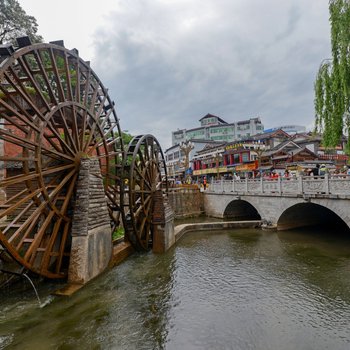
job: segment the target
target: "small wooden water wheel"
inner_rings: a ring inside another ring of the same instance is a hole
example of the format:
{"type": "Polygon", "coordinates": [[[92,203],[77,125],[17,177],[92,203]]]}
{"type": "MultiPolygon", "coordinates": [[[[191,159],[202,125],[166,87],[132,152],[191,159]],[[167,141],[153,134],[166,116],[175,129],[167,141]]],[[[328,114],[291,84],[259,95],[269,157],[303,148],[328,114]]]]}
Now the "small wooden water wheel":
{"type": "MultiPolygon", "coordinates": [[[[32,45],[26,38],[19,38],[19,48],[15,49],[11,46],[2,47],[0,51],[0,240],[0,258],[10,257],[24,268],[49,278],[61,278],[66,276],[70,249],[70,236],[75,190],[79,170],[80,158],[85,157],[98,157],[112,223],[111,228],[112,233],[119,222],[118,215],[120,211],[119,194],[120,182],[119,172],[123,154],[123,147],[119,122],[113,105],[104,86],[90,67],[89,63],[82,60],[75,49],[69,50],[64,47],[62,42],[32,45]]],[[[157,164],[148,165],[155,153],[156,146],[152,145],[152,153],[148,153],[148,143],[142,143],[147,149],[138,151],[143,163],[152,174],[141,173],[144,180],[143,188],[148,191],[149,175],[153,176],[153,170],[157,164]]],[[[134,189],[131,193],[137,204],[140,196],[142,204],[148,209],[148,201],[144,201],[145,194],[138,193],[134,185],[134,189]]],[[[134,221],[141,216],[136,209],[132,212],[134,221]]],[[[132,166],[133,171],[138,174],[137,163],[132,166]]],[[[141,232],[146,230],[141,222],[141,232]]]]}
{"type": "Polygon", "coordinates": [[[124,217],[124,224],[126,237],[133,245],[137,250],[148,250],[152,243],[152,221],[154,209],[154,196],[157,191],[162,190],[167,190],[166,169],[165,161],[163,153],[159,143],[155,137],[151,135],[142,135],[134,137],[129,144],[127,149],[123,167],[125,176],[124,180],[125,196],[121,198],[123,205],[128,209],[123,211],[124,217]]]}

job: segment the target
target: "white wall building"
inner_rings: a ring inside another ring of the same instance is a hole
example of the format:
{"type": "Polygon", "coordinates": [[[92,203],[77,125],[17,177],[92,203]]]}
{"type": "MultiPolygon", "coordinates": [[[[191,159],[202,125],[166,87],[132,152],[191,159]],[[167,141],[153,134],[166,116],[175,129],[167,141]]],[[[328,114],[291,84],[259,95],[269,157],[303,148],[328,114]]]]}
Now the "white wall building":
{"type": "Polygon", "coordinates": [[[262,133],[264,128],[259,117],[246,120],[239,121],[232,123],[228,123],[219,117],[211,114],[208,114],[200,119],[201,125],[200,127],[191,129],[180,129],[172,132],[172,146],[176,145],[187,140],[210,140],[220,142],[228,142],[237,141],[251,136],[257,134],[262,133]]]}

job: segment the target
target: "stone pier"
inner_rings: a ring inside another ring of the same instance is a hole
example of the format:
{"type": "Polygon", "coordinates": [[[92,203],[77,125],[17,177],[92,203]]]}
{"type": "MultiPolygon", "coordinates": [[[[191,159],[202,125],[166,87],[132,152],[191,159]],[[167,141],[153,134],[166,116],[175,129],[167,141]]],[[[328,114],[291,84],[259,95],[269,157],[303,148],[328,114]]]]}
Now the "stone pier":
{"type": "Polygon", "coordinates": [[[68,283],[83,284],[102,273],[107,268],[112,256],[112,241],[110,223],[107,204],[101,176],[99,163],[97,159],[81,159],[75,206],[73,217],[72,232],[72,243],[70,261],[68,276],[68,283]]]}
{"type": "Polygon", "coordinates": [[[168,202],[168,198],[164,197],[161,190],[158,190],[154,195],[154,202],[152,223],[153,229],[153,246],[152,248],[154,253],[163,253],[167,251],[171,246],[175,244],[174,221],[174,213],[171,207],[168,202]]]}

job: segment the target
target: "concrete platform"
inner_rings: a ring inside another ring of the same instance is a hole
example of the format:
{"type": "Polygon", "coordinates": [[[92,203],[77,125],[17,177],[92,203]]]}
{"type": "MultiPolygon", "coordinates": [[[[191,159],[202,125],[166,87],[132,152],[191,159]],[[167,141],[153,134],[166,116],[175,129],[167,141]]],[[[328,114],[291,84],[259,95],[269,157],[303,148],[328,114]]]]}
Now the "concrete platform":
{"type": "MultiPolygon", "coordinates": [[[[109,264],[109,269],[119,264],[134,252],[133,248],[129,242],[120,241],[113,246],[112,258],[109,264]]],[[[69,283],[67,285],[60,289],[54,292],[53,295],[64,296],[68,297],[71,296],[87,284],[69,283]]]]}
{"type": "Polygon", "coordinates": [[[260,227],[262,222],[259,220],[253,220],[255,221],[249,220],[251,221],[232,221],[218,222],[200,223],[196,223],[177,225],[175,228],[175,236],[176,242],[186,233],[196,230],[218,230],[222,229],[251,228],[260,227]]]}

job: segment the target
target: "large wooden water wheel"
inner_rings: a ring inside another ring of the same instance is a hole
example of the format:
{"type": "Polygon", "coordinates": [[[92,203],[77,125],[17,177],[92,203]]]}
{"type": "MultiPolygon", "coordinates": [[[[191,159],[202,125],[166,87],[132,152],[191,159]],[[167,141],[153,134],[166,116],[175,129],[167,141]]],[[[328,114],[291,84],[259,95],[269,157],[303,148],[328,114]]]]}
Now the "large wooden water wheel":
{"type": "MultiPolygon", "coordinates": [[[[67,50],[61,42],[31,45],[25,37],[18,40],[19,48],[14,50],[11,46],[2,47],[0,51],[0,242],[0,259],[12,258],[24,268],[49,278],[61,278],[66,276],[70,249],[70,236],[75,190],[81,157],[98,157],[112,223],[111,232],[118,224],[118,215],[120,211],[119,194],[120,182],[119,171],[123,155],[123,147],[118,119],[113,105],[104,86],[88,64],[79,57],[77,50],[67,50]]],[[[142,175],[145,181],[149,181],[147,175],[142,175]]],[[[136,163],[132,169],[137,174],[136,163]]],[[[149,157],[148,153],[141,156],[149,157]]]]}
{"type": "Polygon", "coordinates": [[[123,211],[124,217],[125,234],[127,238],[137,250],[148,250],[152,244],[153,227],[152,223],[154,208],[154,199],[157,191],[167,191],[167,177],[165,159],[159,143],[155,137],[151,135],[141,135],[133,138],[133,140],[129,143],[124,160],[123,169],[125,177],[124,186],[125,196],[121,198],[121,202],[127,209],[123,211]]]}

